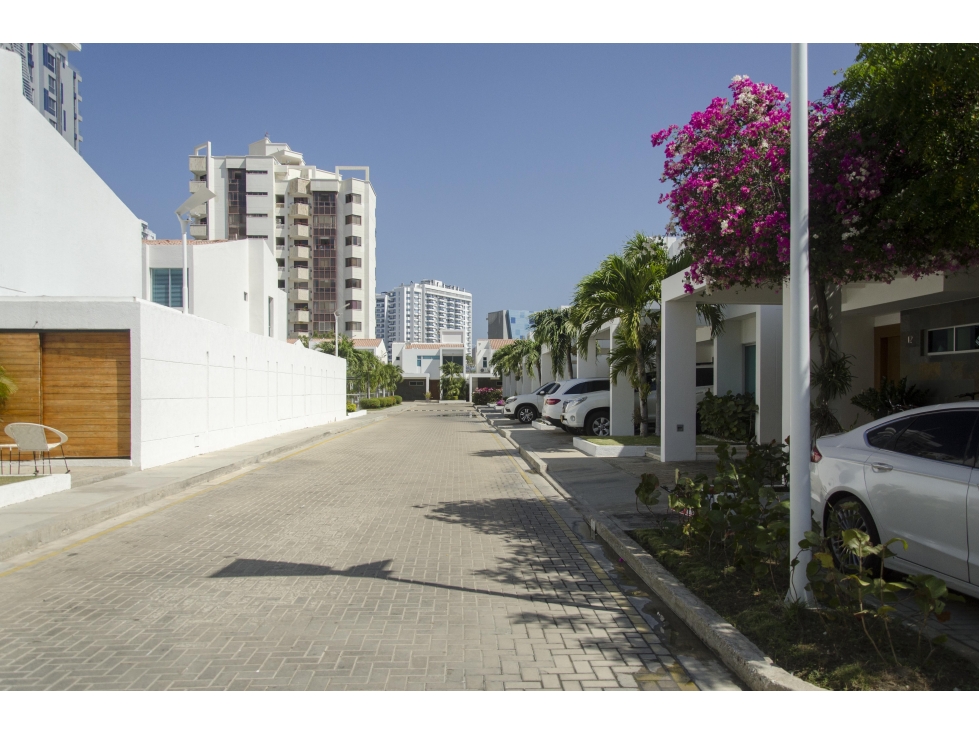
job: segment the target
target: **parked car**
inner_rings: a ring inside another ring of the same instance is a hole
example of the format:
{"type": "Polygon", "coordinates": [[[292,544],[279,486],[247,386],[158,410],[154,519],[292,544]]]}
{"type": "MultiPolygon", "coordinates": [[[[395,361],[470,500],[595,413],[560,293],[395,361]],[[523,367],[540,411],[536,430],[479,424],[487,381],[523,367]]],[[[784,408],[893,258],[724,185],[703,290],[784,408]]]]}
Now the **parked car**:
{"type": "MultiPolygon", "coordinates": [[[[906,551],[897,543],[890,547],[897,555],[884,561],[887,568],[904,573],[931,573],[944,579],[948,586],[972,595],[979,595],[979,477],[975,459],[979,450],[979,403],[961,402],[915,409],[883,418],[851,431],[818,439],[811,456],[812,506],[815,517],[825,529],[831,521],[842,529],[857,528],[867,533],[875,544],[898,536],[908,542],[906,551]]],[[[845,568],[854,566],[855,558],[836,540],[830,546],[836,561],[845,568]]]]}
{"type": "Polygon", "coordinates": [[[561,420],[561,415],[563,411],[564,403],[579,396],[604,391],[609,392],[610,378],[577,378],[563,381],[558,388],[550,393],[544,401],[542,417],[554,426],[563,427],[561,420]]]}
{"type": "Polygon", "coordinates": [[[518,420],[522,423],[528,424],[539,417],[546,396],[559,388],[561,383],[557,382],[549,382],[531,393],[509,397],[504,403],[503,410],[505,417],[518,420]]]}
{"type": "MultiPolygon", "coordinates": [[[[561,420],[563,426],[568,432],[595,436],[610,436],[610,405],[611,393],[607,390],[603,392],[595,392],[564,402],[561,420]]],[[[647,406],[649,421],[651,425],[655,423],[656,400],[656,392],[651,392],[647,399],[647,406]]],[[[634,391],[634,411],[639,405],[639,392],[634,391]]]]}

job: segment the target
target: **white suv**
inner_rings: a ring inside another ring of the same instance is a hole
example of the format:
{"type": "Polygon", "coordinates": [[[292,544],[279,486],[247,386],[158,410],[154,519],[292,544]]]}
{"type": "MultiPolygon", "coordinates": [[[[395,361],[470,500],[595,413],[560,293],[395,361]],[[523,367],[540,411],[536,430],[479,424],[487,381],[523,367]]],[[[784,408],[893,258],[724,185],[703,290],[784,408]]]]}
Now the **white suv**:
{"type": "Polygon", "coordinates": [[[507,398],[503,407],[503,412],[505,417],[518,420],[522,423],[529,424],[539,416],[546,396],[560,387],[562,383],[552,382],[542,386],[532,393],[507,398]]]}
{"type": "MultiPolygon", "coordinates": [[[[578,397],[568,401],[564,404],[561,419],[564,428],[573,433],[582,433],[593,436],[610,436],[610,392],[595,392],[578,397]]],[[[655,420],[656,393],[651,392],[647,400],[648,411],[651,423],[655,420]]],[[[634,407],[638,407],[639,401],[639,393],[634,392],[634,407]]]]}
{"type": "Polygon", "coordinates": [[[603,392],[607,395],[609,390],[610,382],[609,378],[580,378],[563,381],[557,389],[553,391],[545,398],[542,412],[544,419],[556,426],[562,427],[561,416],[565,403],[583,395],[603,392]]]}

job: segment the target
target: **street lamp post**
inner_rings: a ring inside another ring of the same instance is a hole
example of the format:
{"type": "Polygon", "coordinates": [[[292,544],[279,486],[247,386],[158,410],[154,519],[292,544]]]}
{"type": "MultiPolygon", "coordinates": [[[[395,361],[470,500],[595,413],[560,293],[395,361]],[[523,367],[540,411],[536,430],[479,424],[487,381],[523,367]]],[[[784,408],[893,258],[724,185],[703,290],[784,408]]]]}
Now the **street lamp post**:
{"type": "Polygon", "coordinates": [[[807,44],[792,44],[791,59],[790,262],[790,361],[789,365],[790,427],[789,471],[790,475],[790,507],[789,558],[798,558],[799,563],[790,572],[791,582],[786,601],[812,603],[811,594],[805,589],[807,581],[805,571],[811,555],[809,551],[800,551],[799,543],[811,528],[810,431],[810,319],[809,286],[809,221],[807,44]]]}
{"type": "Polygon", "coordinates": [[[192,210],[214,198],[215,194],[205,187],[200,189],[189,197],[175,212],[181,227],[182,237],[182,313],[188,313],[188,273],[187,228],[192,210]]]}

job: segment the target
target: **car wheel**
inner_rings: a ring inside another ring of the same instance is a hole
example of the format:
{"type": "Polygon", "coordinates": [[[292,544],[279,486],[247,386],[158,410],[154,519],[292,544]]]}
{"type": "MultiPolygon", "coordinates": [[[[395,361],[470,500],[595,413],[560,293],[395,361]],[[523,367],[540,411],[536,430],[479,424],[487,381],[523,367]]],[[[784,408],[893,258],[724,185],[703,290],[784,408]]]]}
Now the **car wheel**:
{"type": "Polygon", "coordinates": [[[610,416],[608,410],[598,410],[588,415],[585,425],[585,431],[587,435],[605,437],[610,436],[610,416]]]}
{"type": "MultiPolygon", "coordinates": [[[[826,532],[829,542],[830,550],[838,568],[847,573],[857,572],[860,560],[856,554],[843,546],[842,537],[843,531],[850,529],[860,530],[868,534],[872,544],[876,545],[880,543],[879,533],[869,511],[864,504],[851,495],[846,495],[834,500],[827,513],[826,532]]],[[[863,558],[863,566],[875,576],[879,573],[881,560],[878,555],[863,558]]]]}
{"type": "Polygon", "coordinates": [[[517,409],[516,414],[517,418],[521,423],[528,424],[535,420],[538,416],[538,413],[535,407],[531,405],[522,405],[517,409]]]}

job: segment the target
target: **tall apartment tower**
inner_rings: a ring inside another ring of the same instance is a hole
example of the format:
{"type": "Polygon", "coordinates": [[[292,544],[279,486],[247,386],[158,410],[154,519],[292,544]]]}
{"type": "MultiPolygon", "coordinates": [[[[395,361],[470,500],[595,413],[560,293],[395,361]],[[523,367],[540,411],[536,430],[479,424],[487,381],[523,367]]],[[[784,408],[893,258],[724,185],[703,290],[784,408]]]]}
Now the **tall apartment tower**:
{"type": "Polygon", "coordinates": [[[419,283],[402,284],[390,291],[377,293],[375,309],[377,322],[375,337],[383,340],[391,358],[393,342],[439,343],[441,329],[457,329],[463,332],[467,354],[472,348],[472,295],[464,289],[435,280],[424,280],[419,283]]]}
{"type": "Polygon", "coordinates": [[[501,310],[503,311],[490,312],[487,317],[487,330],[489,339],[520,339],[528,337],[530,333],[530,311],[522,310],[501,310]]]}
{"type": "Polygon", "coordinates": [[[80,52],[82,44],[62,43],[1,43],[2,48],[17,54],[21,57],[23,94],[75,150],[80,152],[81,137],[79,128],[82,118],[79,113],[80,96],[79,85],[82,79],[77,70],[68,63],[68,52],[80,52]]]}
{"type": "Polygon", "coordinates": [[[330,172],[305,163],[302,155],[284,143],[272,143],[267,137],[249,145],[247,156],[213,156],[210,142],[197,147],[189,160],[191,193],[207,186],[217,197],[192,212],[191,236],[201,240],[263,238],[277,259],[279,272],[278,287],[287,292],[289,337],[296,337],[334,331],[334,312],[339,316],[339,331],[353,338],[370,338],[375,333],[375,197],[367,167],[339,166],[330,172]],[[364,179],[343,178],[341,171],[363,171],[364,179]]]}

